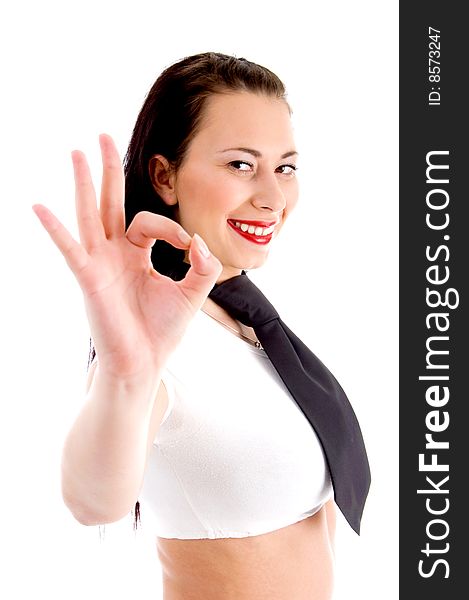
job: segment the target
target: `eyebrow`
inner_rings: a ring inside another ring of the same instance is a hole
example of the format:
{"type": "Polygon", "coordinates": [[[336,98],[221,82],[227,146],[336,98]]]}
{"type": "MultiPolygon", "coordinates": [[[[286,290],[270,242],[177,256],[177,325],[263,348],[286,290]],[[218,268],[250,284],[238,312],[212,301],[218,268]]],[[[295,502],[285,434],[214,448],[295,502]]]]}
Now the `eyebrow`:
{"type": "MultiPolygon", "coordinates": [[[[250,154],[257,158],[258,158],[262,157],[262,153],[257,150],[249,148],[243,147],[236,147],[234,148],[230,148],[220,151],[220,153],[222,153],[235,150],[245,152],[250,154]]],[[[298,155],[298,152],[295,150],[291,150],[281,155],[281,159],[287,158],[294,155],[298,155]]]]}

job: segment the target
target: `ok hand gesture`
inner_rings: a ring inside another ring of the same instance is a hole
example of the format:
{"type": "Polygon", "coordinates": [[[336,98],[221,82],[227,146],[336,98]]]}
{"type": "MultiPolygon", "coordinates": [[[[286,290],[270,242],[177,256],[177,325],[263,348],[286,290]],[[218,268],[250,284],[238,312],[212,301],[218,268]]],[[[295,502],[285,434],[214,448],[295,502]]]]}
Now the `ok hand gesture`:
{"type": "Polygon", "coordinates": [[[79,151],[72,152],[76,192],[76,213],[81,244],[77,242],[59,220],[44,205],[36,204],[33,209],[73,272],[83,292],[86,311],[101,370],[115,377],[132,377],[148,369],[161,368],[184,334],[186,327],[204,302],[222,270],[222,265],[207,249],[200,237],[196,234],[191,238],[178,223],[165,217],[148,212],[139,212],[125,232],[124,193],[124,177],[119,155],[112,139],[106,135],[101,135],[100,140],[103,168],[101,195],[98,209],[96,196],[85,155],[79,151]],[[151,249],[156,239],[163,239],[179,249],[189,249],[191,267],[183,280],[177,282],[157,272],[151,264],[151,249]]]}

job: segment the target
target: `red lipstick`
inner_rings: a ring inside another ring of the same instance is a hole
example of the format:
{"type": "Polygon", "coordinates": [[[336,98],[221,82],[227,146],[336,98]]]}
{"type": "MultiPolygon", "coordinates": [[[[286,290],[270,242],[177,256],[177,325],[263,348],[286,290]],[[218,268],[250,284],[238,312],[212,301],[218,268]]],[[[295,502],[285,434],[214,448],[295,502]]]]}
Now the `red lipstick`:
{"type": "Polygon", "coordinates": [[[235,225],[236,222],[245,224],[251,226],[257,227],[268,228],[275,226],[279,221],[265,221],[243,220],[235,220],[229,219],[227,222],[234,231],[239,235],[245,239],[253,243],[260,245],[264,245],[268,244],[271,240],[273,235],[273,231],[266,235],[255,235],[255,233],[248,233],[247,231],[243,231],[235,225]]]}
{"type": "Polygon", "coordinates": [[[266,228],[269,227],[277,225],[279,222],[279,220],[263,221],[256,220],[238,219],[228,219],[228,223],[230,223],[235,224],[236,222],[245,223],[249,225],[257,226],[266,228]]]}

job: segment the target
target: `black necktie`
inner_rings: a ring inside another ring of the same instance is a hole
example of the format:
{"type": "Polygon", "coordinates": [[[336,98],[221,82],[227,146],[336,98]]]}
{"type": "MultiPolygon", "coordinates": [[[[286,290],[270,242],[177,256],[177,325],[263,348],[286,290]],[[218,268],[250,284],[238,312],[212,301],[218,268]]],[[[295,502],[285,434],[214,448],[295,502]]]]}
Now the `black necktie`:
{"type": "MultiPolygon", "coordinates": [[[[269,358],[289,391],[317,434],[325,453],[333,485],[335,502],[355,532],[359,534],[362,515],[371,480],[368,459],[358,420],[343,389],[329,370],[289,328],[283,323],[274,307],[243,271],[241,275],[234,277],[214,286],[209,297],[227,311],[231,316],[247,326],[252,327],[269,358]]],[[[178,279],[183,277],[190,265],[183,262],[178,274],[178,279]]]]}

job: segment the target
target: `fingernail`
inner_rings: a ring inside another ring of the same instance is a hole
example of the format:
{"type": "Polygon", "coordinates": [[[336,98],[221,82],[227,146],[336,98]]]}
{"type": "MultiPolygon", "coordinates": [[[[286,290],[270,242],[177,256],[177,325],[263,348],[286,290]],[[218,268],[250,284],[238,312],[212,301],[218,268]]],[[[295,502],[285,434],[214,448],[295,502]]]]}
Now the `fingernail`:
{"type": "Polygon", "coordinates": [[[183,230],[179,230],[177,236],[178,234],[178,238],[185,244],[189,244],[191,242],[191,238],[189,234],[183,230]]]}
{"type": "Polygon", "coordinates": [[[209,258],[210,256],[210,252],[204,241],[202,239],[196,232],[194,235],[195,239],[199,249],[205,258],[209,258]]]}

